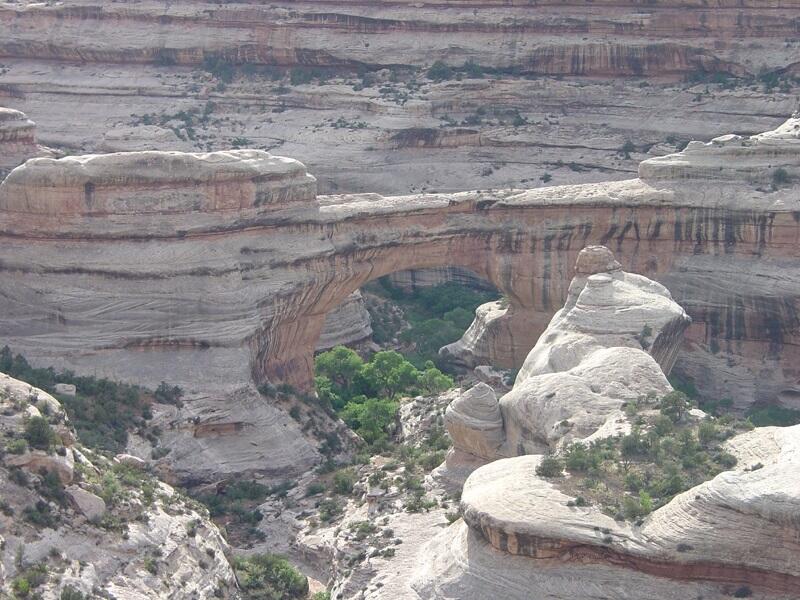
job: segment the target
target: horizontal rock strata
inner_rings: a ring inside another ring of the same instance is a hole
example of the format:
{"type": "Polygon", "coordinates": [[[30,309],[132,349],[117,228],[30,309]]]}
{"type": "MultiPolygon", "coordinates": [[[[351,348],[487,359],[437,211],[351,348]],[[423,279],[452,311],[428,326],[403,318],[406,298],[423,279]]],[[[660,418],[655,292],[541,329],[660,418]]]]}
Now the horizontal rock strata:
{"type": "Polygon", "coordinates": [[[360,292],[356,291],[346,298],[343,303],[329,313],[326,317],[320,337],[315,347],[317,351],[330,349],[338,345],[345,345],[360,342],[370,338],[372,331],[370,317],[360,292]]]}
{"type": "MultiPolygon", "coordinates": [[[[730,394],[740,408],[762,399],[797,406],[798,291],[797,240],[800,233],[797,187],[793,179],[773,189],[744,182],[639,180],[547,188],[384,197],[376,194],[314,196],[314,180],[297,161],[277,158],[261,151],[242,150],[208,154],[137,153],[35,160],[13,171],[0,186],[0,243],[2,304],[0,338],[36,362],[157,386],[161,380],[184,386],[200,399],[215,433],[256,423],[246,417],[253,379],[309,386],[313,354],[327,314],[370,280],[397,271],[458,265],[491,283],[509,300],[486,328],[477,327],[470,346],[490,364],[519,367],[556,307],[567,297],[575,261],[582,248],[599,242],[612,248],[624,269],[643,273],[668,285],[693,319],[677,369],[720,398],[730,394]],[[226,409],[217,399],[250,389],[226,409]]],[[[666,369],[676,357],[668,326],[636,322],[637,329],[653,328],[650,351],[666,369]]],[[[260,445],[245,454],[292,460],[291,454],[263,452],[260,445]]],[[[793,144],[791,137],[767,144],[761,160],[770,165],[773,143],[793,144]]],[[[299,454],[313,462],[316,453],[298,438],[299,454]]],[[[185,459],[197,469],[201,455],[195,447],[185,459]]],[[[287,465],[279,461],[261,467],[276,474],[287,465]]],[[[288,421],[278,413],[263,416],[265,423],[288,421]]],[[[224,437],[214,452],[229,452],[224,437]]],[[[288,437],[299,435],[290,423],[288,437]]],[[[229,469],[239,461],[231,454],[229,469]]]]}
{"type": "Polygon", "coordinates": [[[768,6],[730,2],[703,3],[669,2],[647,7],[638,2],[600,2],[538,3],[534,12],[524,3],[477,2],[432,2],[421,6],[411,2],[277,2],[265,7],[248,2],[232,2],[216,8],[194,0],[183,0],[167,7],[151,2],[98,5],[89,1],[60,5],[44,5],[32,2],[11,3],[0,6],[0,25],[8,34],[0,48],[0,56],[29,57],[69,60],[171,64],[198,64],[211,55],[233,63],[332,65],[336,66],[425,64],[438,58],[459,64],[472,57],[493,68],[518,68],[521,72],[582,75],[662,73],[671,74],[697,69],[741,72],[753,67],[741,63],[740,51],[750,39],[765,43],[764,56],[775,53],[774,62],[789,53],[782,41],[794,34],[799,2],[786,0],[768,6]],[[59,23],[56,35],[46,35],[47,27],[59,23]],[[714,44],[721,38],[728,44],[714,44]]]}
{"type": "Polygon", "coordinates": [[[24,111],[39,124],[41,142],[76,153],[152,150],[210,151],[239,146],[263,148],[302,160],[318,178],[324,193],[377,192],[386,194],[543,185],[542,177],[560,185],[632,177],[641,158],[669,153],[691,139],[709,139],[725,132],[752,133],[771,128],[796,107],[798,58],[796,35],[800,9],[795,1],[764,4],[728,2],[537,2],[535,9],[523,2],[277,2],[266,5],[242,0],[214,6],[195,0],[169,3],[81,1],[49,5],[34,1],[0,3],[0,96],[4,105],[24,111]],[[470,60],[481,68],[435,83],[424,76],[436,59],[460,69],[470,60]],[[786,84],[725,80],[727,72],[758,78],[764,69],[764,82],[784,78],[786,84]],[[321,80],[303,81],[312,69],[322,73],[321,80]],[[276,69],[297,70],[281,78],[276,69]]]}

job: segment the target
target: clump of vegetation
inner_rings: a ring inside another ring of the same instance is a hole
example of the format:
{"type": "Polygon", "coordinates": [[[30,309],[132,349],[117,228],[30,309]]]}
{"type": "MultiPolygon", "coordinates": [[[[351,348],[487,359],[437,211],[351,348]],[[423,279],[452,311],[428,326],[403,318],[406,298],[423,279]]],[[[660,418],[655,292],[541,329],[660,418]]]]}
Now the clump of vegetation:
{"type": "Polygon", "coordinates": [[[772,174],[772,185],[774,189],[787,185],[791,181],[791,177],[786,169],[781,167],[774,170],[772,174]]]}
{"type": "Polygon", "coordinates": [[[749,420],[754,426],[759,427],[774,426],[785,427],[800,424],[800,410],[791,409],[779,406],[771,405],[767,406],[755,405],[748,413],[749,420]]]}
{"type": "Polygon", "coordinates": [[[33,416],[26,421],[25,425],[24,436],[30,446],[37,449],[48,450],[55,440],[55,433],[46,418],[39,416],[33,416]]]}
{"type": "Polygon", "coordinates": [[[216,493],[199,494],[193,497],[207,508],[211,517],[225,526],[229,538],[243,544],[263,537],[263,533],[255,527],[264,517],[258,508],[269,496],[283,498],[297,483],[290,481],[286,481],[273,486],[269,486],[253,481],[242,480],[230,483],[216,493]]]}
{"type": "Polygon", "coordinates": [[[228,83],[232,82],[236,72],[235,66],[229,62],[218,56],[214,55],[210,55],[205,57],[202,64],[202,68],[224,83],[228,83]]]}
{"type": "Polygon", "coordinates": [[[317,505],[319,517],[322,522],[329,522],[331,521],[343,513],[344,508],[341,502],[335,498],[326,498],[317,505]]]}
{"type": "Polygon", "coordinates": [[[45,528],[54,528],[58,524],[59,518],[57,514],[53,511],[48,503],[42,500],[38,500],[34,505],[26,507],[23,511],[23,516],[26,521],[38,527],[45,528]]]}
{"type": "Polygon", "coordinates": [[[440,60],[436,60],[427,72],[427,78],[436,81],[440,81],[452,79],[454,75],[453,69],[440,60]]]}
{"type": "Polygon", "coordinates": [[[72,586],[70,585],[65,585],[60,595],[60,600],[85,600],[84,594],[72,586]]]}
{"type": "Polygon", "coordinates": [[[553,456],[545,456],[536,468],[536,474],[542,477],[549,478],[563,477],[564,465],[563,461],[553,456]]]}
{"type": "Polygon", "coordinates": [[[156,402],[166,404],[174,405],[181,408],[183,405],[182,401],[183,391],[179,386],[171,386],[165,382],[162,381],[156,389],[153,395],[156,402]]]}
{"type": "Polygon", "coordinates": [[[40,597],[39,593],[33,591],[48,581],[48,572],[46,564],[40,563],[24,569],[11,583],[12,589],[16,598],[40,597]]]}
{"type": "Polygon", "coordinates": [[[399,406],[396,399],[403,395],[410,395],[422,393],[433,394],[449,389],[453,384],[452,379],[439,371],[432,363],[426,365],[422,372],[398,353],[393,351],[378,352],[367,362],[351,349],[340,346],[317,356],[315,363],[315,384],[320,399],[337,411],[344,421],[369,444],[374,445],[384,442],[395,419],[399,406]]]}
{"type": "MultiPolygon", "coordinates": [[[[67,413],[83,444],[88,447],[115,452],[123,451],[127,442],[129,430],[135,430],[150,438],[152,433],[146,431],[146,421],[152,417],[151,404],[155,398],[142,388],[101,378],[77,376],[71,371],[56,372],[53,368],[33,368],[21,354],[13,354],[7,345],[0,350],[0,371],[40,388],[57,397],[67,413]],[[75,385],[77,392],[74,397],[55,394],[55,383],[67,383],[75,385]]],[[[167,386],[164,382],[159,388],[169,391],[163,398],[171,403],[177,403],[182,395],[180,388],[167,386]]],[[[47,435],[46,431],[40,424],[34,425],[41,430],[38,435],[47,435]]],[[[44,438],[38,437],[38,443],[44,443],[44,438]]]]}
{"type": "Polygon", "coordinates": [[[6,444],[5,451],[10,454],[15,454],[17,455],[25,453],[27,451],[28,447],[26,440],[21,438],[11,440],[6,444]]]}
{"type": "Polygon", "coordinates": [[[631,153],[635,153],[637,149],[633,142],[629,140],[627,140],[620,149],[619,153],[625,156],[626,159],[631,159],[631,153]]]}
{"type": "Polygon", "coordinates": [[[246,557],[235,557],[232,562],[242,593],[243,598],[255,600],[290,600],[304,598],[308,595],[309,588],[307,578],[297,571],[284,557],[274,554],[257,554],[246,557]]]}
{"type": "Polygon", "coordinates": [[[722,448],[722,442],[739,432],[753,427],[749,422],[737,420],[729,415],[718,419],[697,420],[688,414],[693,405],[687,395],[680,391],[673,391],[659,400],[646,397],[625,407],[634,425],[630,434],[598,440],[588,444],[578,442],[567,447],[556,457],[544,458],[536,473],[545,477],[560,477],[562,467],[571,475],[560,484],[580,499],[571,502],[570,506],[596,505],[613,518],[637,522],[652,511],[664,505],[677,495],[735,466],[737,460],[722,448]]]}

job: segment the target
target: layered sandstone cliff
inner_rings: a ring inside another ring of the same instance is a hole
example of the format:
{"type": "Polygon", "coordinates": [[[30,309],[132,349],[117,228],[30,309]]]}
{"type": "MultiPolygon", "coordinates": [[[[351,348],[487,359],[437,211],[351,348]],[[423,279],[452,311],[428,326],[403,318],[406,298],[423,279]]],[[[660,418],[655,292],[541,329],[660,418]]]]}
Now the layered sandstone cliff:
{"type": "Polygon", "coordinates": [[[562,184],[632,177],[641,158],[667,153],[691,139],[709,139],[724,132],[753,133],[773,127],[796,107],[798,3],[791,1],[770,3],[700,2],[455,2],[227,2],[218,7],[194,0],[168,3],[82,0],[68,3],[0,2],[0,94],[3,104],[26,112],[39,124],[44,143],[76,153],[146,150],[214,151],[235,145],[261,148],[300,158],[317,176],[325,193],[377,191],[384,194],[541,185],[541,177],[562,184]],[[426,71],[438,60],[461,70],[440,83],[426,78],[426,71]],[[743,77],[726,81],[728,73],[743,77]]]}
{"type": "Polygon", "coordinates": [[[591,75],[671,74],[700,69],[738,73],[760,67],[755,56],[782,68],[793,54],[783,41],[794,34],[799,3],[792,0],[744,5],[738,2],[669,2],[644,6],[639,2],[538,2],[534,8],[525,3],[477,2],[433,2],[422,5],[412,2],[278,2],[262,6],[247,2],[232,2],[216,8],[194,0],[177,1],[168,7],[152,2],[101,3],[85,0],[71,4],[9,3],[0,6],[0,22],[7,33],[0,48],[0,56],[112,62],[175,64],[200,64],[207,56],[217,56],[232,63],[246,62],[276,65],[359,66],[427,65],[439,58],[459,65],[470,58],[488,67],[511,69],[529,73],[591,75]],[[769,46],[742,58],[741,51],[751,39],[769,46]],[[47,30],[54,21],[59,23],[58,30],[47,30]]]}
{"type": "MultiPolygon", "coordinates": [[[[276,474],[308,467],[319,457],[294,422],[270,403],[261,402],[252,384],[287,382],[301,387],[310,385],[313,352],[328,314],[368,281],[400,270],[459,265],[493,284],[509,302],[493,322],[491,342],[479,344],[480,326],[473,332],[482,363],[521,367],[532,343],[567,296],[575,260],[583,247],[597,243],[610,245],[624,269],[643,273],[665,283],[693,319],[675,369],[718,398],[732,397],[741,410],[759,400],[797,407],[798,264],[798,201],[793,118],[779,133],[748,143],[747,168],[784,169],[787,177],[773,186],[736,177],[725,179],[645,179],[576,186],[385,197],[375,194],[314,196],[314,180],[300,163],[253,150],[195,154],[145,152],[34,160],[18,168],[0,185],[2,280],[1,335],[6,342],[38,364],[51,364],[156,386],[162,380],[184,386],[198,402],[187,404],[169,435],[195,434],[182,457],[187,471],[202,469],[203,455],[227,473],[245,466],[276,474]],[[257,432],[279,426],[280,437],[264,436],[254,447],[240,431],[257,432]]],[[[678,165],[717,155],[718,142],[663,159],[678,165]]],[[[658,361],[667,368],[675,356],[658,354],[658,361]]],[[[654,356],[660,343],[651,339],[654,356]]]]}
{"type": "Polygon", "coordinates": [[[333,310],[327,315],[318,341],[315,347],[318,351],[330,349],[338,345],[346,345],[368,340],[372,334],[370,316],[360,292],[356,291],[346,298],[343,303],[333,310]]]}

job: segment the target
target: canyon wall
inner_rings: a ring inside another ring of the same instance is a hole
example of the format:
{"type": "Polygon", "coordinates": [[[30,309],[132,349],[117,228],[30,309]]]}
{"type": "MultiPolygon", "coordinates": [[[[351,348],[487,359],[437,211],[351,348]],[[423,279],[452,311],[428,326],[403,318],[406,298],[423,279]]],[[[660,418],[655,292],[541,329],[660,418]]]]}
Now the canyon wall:
{"type": "Polygon", "coordinates": [[[676,368],[717,398],[732,397],[740,409],[759,401],[777,401],[797,408],[798,388],[797,244],[800,227],[797,187],[798,121],[793,119],[779,129],[755,138],[722,138],[657,163],[673,165],[660,177],[649,162],[642,166],[644,179],[578,186],[384,197],[374,194],[313,197],[314,182],[300,163],[253,150],[206,154],[138,153],[33,160],[13,172],[0,187],[3,305],[0,331],[4,339],[39,363],[62,365],[125,379],[171,381],[199,389],[226,390],[227,382],[282,381],[303,387],[311,382],[312,355],[327,314],[366,282],[389,273],[415,268],[461,266],[493,284],[509,299],[488,363],[518,367],[566,294],[578,251],[596,242],[611,247],[624,269],[662,280],[694,319],[676,368]],[[751,166],[719,180],[706,177],[708,161],[735,161],[744,148],[751,166]],[[763,170],[786,172],[774,188],[763,184],[763,170]]]}
{"type": "Polygon", "coordinates": [[[298,158],[317,176],[322,193],[376,192],[394,194],[594,182],[634,177],[640,160],[674,151],[691,139],[707,139],[731,131],[748,134],[772,128],[797,107],[799,3],[792,1],[763,3],[717,2],[425,2],[231,2],[215,5],[196,0],[164,3],[81,0],[68,3],[0,2],[0,103],[28,114],[39,125],[42,142],[71,154],[147,150],[214,151],[235,147],[254,147],[298,158]],[[459,71],[428,78],[425,73],[438,59],[459,71]]]}
{"type": "Polygon", "coordinates": [[[529,3],[483,2],[357,2],[277,2],[266,5],[243,1],[214,6],[198,0],[183,0],[166,6],[153,1],[111,3],[83,0],[69,4],[7,3],[0,7],[0,22],[7,33],[0,45],[0,57],[130,63],[199,64],[211,55],[232,63],[279,65],[364,66],[428,65],[438,59],[458,65],[471,58],[486,67],[552,75],[672,75],[698,70],[743,74],[761,68],[760,58],[769,68],[793,66],[798,60],[783,41],[798,34],[800,3],[790,0],[772,3],[704,2],[537,2],[533,7],[529,3]],[[747,47],[752,40],[758,40],[762,48],[747,47]]]}

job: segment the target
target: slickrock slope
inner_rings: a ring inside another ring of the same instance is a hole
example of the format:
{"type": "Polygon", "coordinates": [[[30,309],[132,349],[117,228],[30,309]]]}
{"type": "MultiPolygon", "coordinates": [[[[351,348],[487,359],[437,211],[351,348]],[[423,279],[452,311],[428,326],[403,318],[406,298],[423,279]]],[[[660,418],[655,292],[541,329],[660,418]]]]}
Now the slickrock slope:
{"type": "Polygon", "coordinates": [[[415,587],[421,598],[480,598],[498,594],[511,598],[547,597],[558,598],[679,598],[701,594],[705,598],[728,598],[747,589],[753,597],[794,599],[800,582],[797,511],[800,506],[800,488],[794,476],[800,456],[800,426],[789,428],[765,428],[735,437],[728,445],[736,453],[739,448],[756,448],[762,468],[750,469],[756,462],[748,462],[682,494],[647,518],[640,528],[619,523],[593,507],[567,507],[570,498],[534,473],[541,456],[528,456],[499,460],[477,470],[466,482],[461,500],[465,519],[438,536],[423,553],[415,587]]]}
{"type": "Polygon", "coordinates": [[[27,112],[40,126],[45,144],[78,152],[153,150],[214,151],[235,145],[259,147],[301,159],[319,178],[322,192],[379,192],[383,194],[539,185],[543,176],[558,184],[623,179],[633,174],[640,159],[670,152],[690,139],[709,139],[724,132],[752,133],[771,128],[796,107],[799,3],[795,0],[772,3],[704,2],[523,2],[291,2],[255,3],[242,0],[216,5],[197,0],[171,2],[87,0],[47,3],[27,1],[0,3],[0,97],[5,105],[27,112]],[[424,75],[437,59],[460,69],[468,60],[478,66],[435,84],[424,75]],[[725,81],[727,73],[744,76],[741,80],[725,81]],[[277,73],[277,68],[295,70],[291,75],[277,73]]]}
{"type": "Polygon", "coordinates": [[[536,474],[545,452],[568,441],[592,441],[625,432],[630,426],[621,404],[650,396],[661,397],[671,389],[654,359],[643,350],[646,346],[668,368],[688,319],[663,287],[645,278],[620,272],[607,250],[595,247],[581,253],[565,307],[557,314],[528,357],[511,392],[496,401],[486,387],[468,392],[449,406],[445,420],[457,451],[447,457],[450,464],[459,452],[494,462],[479,467],[467,478],[461,498],[462,519],[420,551],[413,586],[420,598],[560,598],[575,600],[602,598],[727,598],[732,597],[794,598],[800,586],[800,522],[800,484],[795,477],[800,457],[800,427],[756,429],[727,441],[727,449],[739,458],[738,466],[684,492],[635,525],[610,517],[594,504],[577,502],[554,482],[536,474]],[[633,345],[634,330],[652,322],[648,335],[640,334],[633,345]]]}
{"type": "MultiPolygon", "coordinates": [[[[492,321],[490,342],[472,344],[489,350],[486,363],[519,367],[558,306],[565,300],[579,250],[595,243],[610,245],[624,269],[643,273],[666,284],[694,320],[687,334],[689,345],[675,367],[721,399],[730,394],[741,409],[760,399],[798,406],[798,252],[800,200],[797,177],[797,118],[775,133],[746,141],[748,169],[759,164],[773,175],[774,187],[733,175],[727,179],[667,179],[642,173],[647,179],[576,186],[385,197],[375,194],[316,196],[314,180],[299,162],[251,149],[211,153],[143,152],[33,160],[14,170],[0,186],[0,268],[0,338],[37,363],[71,368],[154,386],[162,380],[185,387],[199,402],[187,404],[174,431],[193,434],[187,469],[225,457],[225,472],[246,466],[280,474],[291,465],[305,469],[318,458],[289,417],[256,394],[253,384],[268,380],[309,386],[313,353],[327,315],[370,279],[413,268],[462,266],[494,285],[508,300],[508,309],[492,321]],[[254,446],[250,436],[277,426],[283,439],[262,435],[254,446]],[[233,433],[245,458],[234,457],[233,433]]],[[[693,166],[704,156],[717,156],[721,144],[743,144],[743,140],[717,141],[659,162],[693,166]]],[[[655,356],[668,369],[671,356],[655,356]]]]}
{"type": "Polygon", "coordinates": [[[66,587],[82,593],[88,598],[108,594],[118,598],[234,598],[237,586],[234,573],[225,556],[228,548],[217,527],[172,488],[134,466],[124,464],[124,456],[113,462],[80,446],[60,404],[49,394],[0,373],[0,428],[7,448],[0,464],[0,490],[4,504],[0,520],[2,555],[0,559],[0,596],[18,598],[24,588],[45,598],[59,598],[66,587]],[[24,441],[26,422],[45,416],[55,431],[55,440],[50,450],[29,448],[24,441]]]}
{"type": "Polygon", "coordinates": [[[580,251],[565,305],[554,317],[522,365],[512,390],[498,400],[490,387],[479,383],[448,407],[445,419],[454,447],[447,457],[447,468],[456,479],[472,466],[503,457],[547,452],[573,440],[607,436],[630,428],[622,409],[625,403],[646,396],[660,397],[672,390],[664,375],[670,372],[690,319],[663,286],[642,276],[623,272],[610,251],[603,246],[590,246],[580,251]]]}

